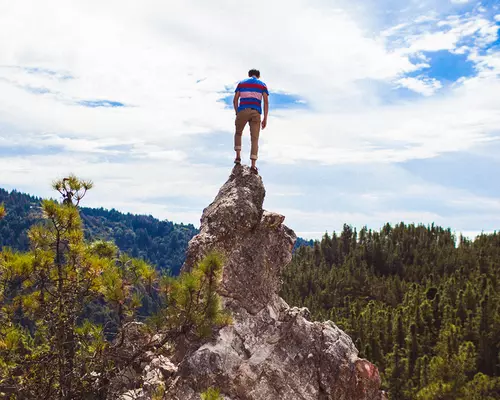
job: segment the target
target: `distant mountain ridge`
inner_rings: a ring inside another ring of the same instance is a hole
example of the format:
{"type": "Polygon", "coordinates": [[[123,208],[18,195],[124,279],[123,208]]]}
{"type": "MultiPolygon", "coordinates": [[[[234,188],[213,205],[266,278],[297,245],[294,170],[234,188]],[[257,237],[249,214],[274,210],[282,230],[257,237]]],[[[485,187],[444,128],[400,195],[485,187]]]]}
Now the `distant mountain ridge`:
{"type": "MultiPolygon", "coordinates": [[[[114,209],[108,210],[101,208],[95,208],[81,207],[81,213],[87,238],[113,240],[120,249],[135,257],[143,258],[162,270],[170,270],[172,274],[177,274],[184,261],[188,242],[199,231],[191,224],[179,224],[166,220],[159,220],[149,215],[138,215],[120,212],[114,209]]],[[[40,202],[41,198],[22,193],[14,190],[10,192],[0,188],[0,202],[5,204],[7,214],[0,224],[0,248],[7,246],[17,250],[26,251],[29,246],[27,231],[33,224],[41,220],[40,202]]]]}
{"type": "MultiPolygon", "coordinates": [[[[174,223],[167,220],[160,220],[150,215],[140,215],[122,212],[112,209],[81,207],[81,213],[85,228],[85,232],[88,239],[102,239],[114,241],[121,250],[135,257],[143,258],[162,270],[169,270],[173,275],[177,275],[185,259],[185,254],[189,240],[199,232],[192,224],[174,223]]],[[[14,190],[10,192],[0,187],[0,204],[4,203],[8,214],[0,224],[0,249],[5,246],[25,252],[29,246],[27,231],[33,224],[41,220],[40,198],[14,190]]],[[[296,248],[302,245],[312,246],[314,241],[297,238],[296,248]]]]}

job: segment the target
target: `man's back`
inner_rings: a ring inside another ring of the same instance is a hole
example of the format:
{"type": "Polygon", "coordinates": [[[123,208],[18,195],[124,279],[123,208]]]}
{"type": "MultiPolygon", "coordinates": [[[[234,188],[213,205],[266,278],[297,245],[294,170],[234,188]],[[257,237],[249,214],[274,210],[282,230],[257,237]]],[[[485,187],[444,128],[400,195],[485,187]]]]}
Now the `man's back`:
{"type": "Polygon", "coordinates": [[[248,108],[252,108],[257,110],[262,115],[262,100],[264,93],[269,94],[266,84],[260,80],[255,77],[251,77],[244,80],[239,83],[235,91],[235,92],[239,92],[239,101],[238,111],[248,108]]]}

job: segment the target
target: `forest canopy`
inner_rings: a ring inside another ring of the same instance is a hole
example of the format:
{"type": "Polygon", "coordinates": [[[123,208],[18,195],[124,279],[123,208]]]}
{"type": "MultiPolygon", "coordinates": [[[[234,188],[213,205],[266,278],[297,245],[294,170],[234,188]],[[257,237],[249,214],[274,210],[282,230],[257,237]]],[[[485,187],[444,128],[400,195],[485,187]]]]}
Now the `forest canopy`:
{"type": "MultiPolygon", "coordinates": [[[[231,323],[231,316],[222,309],[217,290],[221,278],[224,255],[215,249],[204,256],[191,270],[176,277],[166,276],[143,260],[131,257],[119,250],[113,242],[99,240],[93,241],[85,239],[79,204],[94,184],[71,176],[54,182],[53,187],[62,197],[62,201],[46,200],[41,201],[42,219],[30,227],[28,233],[29,247],[27,251],[16,251],[6,248],[0,253],[0,398],[12,400],[45,399],[73,400],[77,399],[102,400],[114,399],[129,388],[142,388],[142,377],[133,375],[134,369],[138,368],[153,354],[170,356],[175,342],[184,338],[200,339],[211,335],[213,329],[231,323]]],[[[0,220],[10,212],[1,206],[0,220]]],[[[165,388],[157,387],[154,392],[160,393],[165,388]]]]}
{"type": "MultiPolygon", "coordinates": [[[[402,223],[394,226],[387,224],[377,231],[364,228],[358,231],[347,223],[340,233],[326,234],[317,242],[299,239],[291,264],[284,270],[282,295],[291,306],[307,306],[316,320],[332,320],[351,336],[362,356],[378,366],[382,375],[384,388],[388,390],[392,399],[495,399],[500,397],[500,234],[480,234],[474,241],[454,234],[451,230],[436,226],[408,225],[402,223]]],[[[153,275],[166,270],[177,275],[184,260],[187,244],[197,231],[193,226],[157,220],[150,216],[124,214],[114,210],[79,208],[85,241],[110,254],[129,253],[134,265],[151,265],[153,275]]],[[[27,252],[31,247],[29,229],[43,221],[46,204],[55,204],[13,191],[0,190],[0,244],[27,252]]],[[[96,324],[108,322],[107,336],[119,329],[115,310],[92,302],[84,312],[96,324]]],[[[151,314],[155,308],[153,299],[143,295],[141,306],[135,312],[135,316],[151,314]]],[[[12,258],[13,251],[5,249],[1,257],[12,258]]],[[[121,265],[126,265],[128,261],[121,259],[121,265]]]]}
{"type": "Polygon", "coordinates": [[[403,400],[408,399],[500,399],[500,234],[482,234],[473,241],[461,236],[457,238],[450,230],[435,226],[401,224],[394,226],[387,224],[379,232],[363,228],[358,232],[347,224],[339,234],[326,235],[311,248],[301,247],[284,273],[283,296],[289,304],[308,307],[316,320],[331,319],[352,337],[361,355],[377,365],[382,373],[384,387],[389,390],[391,399],[403,400]]]}

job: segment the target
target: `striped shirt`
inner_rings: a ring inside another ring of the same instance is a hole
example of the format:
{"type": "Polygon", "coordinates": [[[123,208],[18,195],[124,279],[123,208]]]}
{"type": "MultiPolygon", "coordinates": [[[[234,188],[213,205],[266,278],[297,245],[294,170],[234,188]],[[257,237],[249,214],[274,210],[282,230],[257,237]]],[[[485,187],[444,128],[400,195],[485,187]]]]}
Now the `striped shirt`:
{"type": "Polygon", "coordinates": [[[251,77],[240,82],[237,87],[235,91],[240,93],[239,104],[237,111],[240,111],[247,108],[252,108],[257,110],[262,115],[262,98],[264,93],[269,94],[266,84],[255,77],[251,77]]]}

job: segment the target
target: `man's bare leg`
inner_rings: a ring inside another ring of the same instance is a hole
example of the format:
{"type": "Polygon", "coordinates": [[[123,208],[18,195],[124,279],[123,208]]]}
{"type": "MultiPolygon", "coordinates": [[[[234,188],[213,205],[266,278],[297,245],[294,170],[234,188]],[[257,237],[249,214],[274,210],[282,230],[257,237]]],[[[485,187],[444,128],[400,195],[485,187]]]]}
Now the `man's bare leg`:
{"type": "Polygon", "coordinates": [[[236,154],[235,163],[239,164],[241,161],[241,150],[236,150],[236,154]]]}

